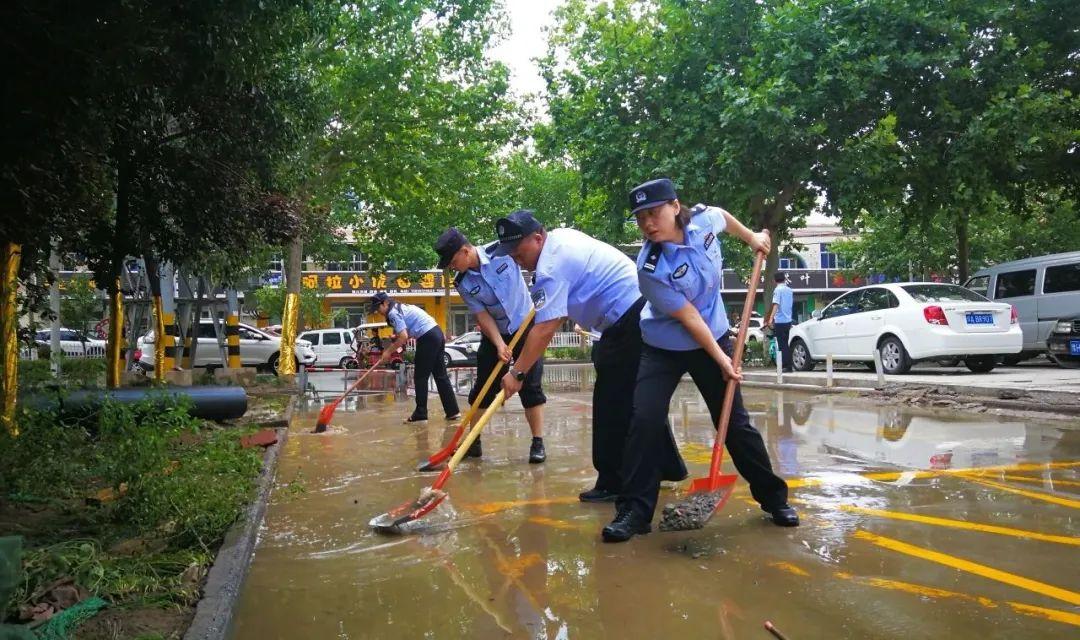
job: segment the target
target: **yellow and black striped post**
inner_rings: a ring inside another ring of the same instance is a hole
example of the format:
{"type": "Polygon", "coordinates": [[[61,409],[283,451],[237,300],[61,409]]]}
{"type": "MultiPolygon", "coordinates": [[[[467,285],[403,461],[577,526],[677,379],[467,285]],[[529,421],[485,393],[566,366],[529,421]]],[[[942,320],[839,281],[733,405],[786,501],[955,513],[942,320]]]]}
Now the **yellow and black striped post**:
{"type": "Polygon", "coordinates": [[[176,324],[175,313],[164,312],[163,315],[165,325],[164,330],[164,371],[171,371],[175,369],[180,349],[178,348],[179,338],[179,330],[176,324]]]}
{"type": "Polygon", "coordinates": [[[230,310],[229,314],[226,316],[225,329],[225,333],[227,344],[228,364],[228,368],[233,369],[237,369],[241,367],[240,349],[239,340],[239,319],[237,315],[230,310]]]}

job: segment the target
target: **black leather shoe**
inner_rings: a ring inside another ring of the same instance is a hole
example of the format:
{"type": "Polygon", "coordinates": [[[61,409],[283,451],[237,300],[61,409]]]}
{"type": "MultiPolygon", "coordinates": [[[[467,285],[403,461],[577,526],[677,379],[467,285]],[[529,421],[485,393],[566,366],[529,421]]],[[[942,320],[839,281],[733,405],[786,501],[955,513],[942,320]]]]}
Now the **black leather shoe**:
{"type": "Polygon", "coordinates": [[[542,463],[546,460],[546,452],[542,438],[534,437],[532,440],[529,453],[529,463],[535,464],[542,463]]]}
{"type": "Polygon", "coordinates": [[[623,542],[628,540],[633,536],[637,534],[646,534],[651,531],[651,527],[650,523],[644,521],[632,511],[626,510],[618,513],[613,521],[603,528],[602,533],[603,540],[606,542],[623,542]]]}
{"type": "Polygon", "coordinates": [[[767,508],[762,506],[762,509],[771,514],[773,522],[778,526],[789,527],[795,527],[800,525],[797,513],[794,508],[787,504],[767,508]]]}
{"type": "Polygon", "coordinates": [[[414,414],[404,420],[404,423],[412,423],[425,422],[429,419],[425,416],[422,417],[414,414]]]}
{"type": "Polygon", "coordinates": [[[618,496],[617,492],[594,488],[579,494],[580,501],[585,502],[593,502],[597,503],[602,502],[614,502],[618,496]]]}
{"type": "Polygon", "coordinates": [[[482,457],[482,448],[481,441],[478,437],[470,447],[467,451],[465,455],[466,458],[478,458],[482,457]]]}

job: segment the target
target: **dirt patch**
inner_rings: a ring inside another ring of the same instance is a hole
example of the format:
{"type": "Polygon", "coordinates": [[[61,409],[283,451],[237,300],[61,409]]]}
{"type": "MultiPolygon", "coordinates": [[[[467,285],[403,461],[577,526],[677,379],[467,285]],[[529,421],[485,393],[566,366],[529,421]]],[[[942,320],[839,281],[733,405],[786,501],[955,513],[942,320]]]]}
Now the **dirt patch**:
{"type": "Polygon", "coordinates": [[[1080,411],[1080,399],[1063,400],[1058,394],[1052,397],[1041,397],[1038,392],[1030,393],[1006,389],[998,390],[996,397],[965,394],[949,387],[928,386],[924,387],[908,387],[896,386],[861,393],[856,396],[880,403],[942,409],[1024,418],[1061,418],[1075,420],[1080,411]]]}
{"type": "Polygon", "coordinates": [[[701,529],[712,514],[723,497],[723,491],[707,493],[703,492],[692,494],[682,502],[665,505],[659,525],[659,531],[676,531],[701,529]]]}
{"type": "Polygon", "coordinates": [[[193,609],[187,609],[152,607],[128,608],[121,607],[104,610],[94,617],[81,625],[72,637],[76,640],[113,640],[117,638],[135,638],[146,636],[167,640],[180,639],[190,623],[193,613],[193,609]]]}

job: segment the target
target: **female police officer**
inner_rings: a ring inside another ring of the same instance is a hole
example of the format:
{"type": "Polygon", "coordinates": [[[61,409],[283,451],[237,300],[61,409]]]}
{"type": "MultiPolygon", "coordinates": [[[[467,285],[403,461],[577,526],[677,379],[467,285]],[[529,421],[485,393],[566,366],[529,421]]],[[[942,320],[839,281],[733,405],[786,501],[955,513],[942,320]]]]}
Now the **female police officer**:
{"type": "Polygon", "coordinates": [[[418,306],[399,303],[384,292],[374,294],[370,302],[371,311],[383,315],[396,334],[394,342],[388,349],[384,350],[377,365],[385,361],[412,337],[416,339],[414,384],[416,393],[416,408],[406,422],[418,422],[427,420],[428,378],[433,375],[447,419],[458,418],[459,411],[454,391],[448,376],[443,358],[445,339],[435,320],[418,306]]]}
{"type": "MultiPolygon", "coordinates": [[[[617,517],[601,531],[605,542],[622,542],[639,533],[648,533],[656,505],[661,473],[654,451],[669,438],[665,422],[671,398],[683,374],[689,372],[707,404],[715,427],[718,421],[726,384],[742,377],[729,355],[732,349],[727,333],[729,327],[720,293],[722,258],[718,234],[726,232],[743,240],[754,250],[768,252],[771,242],[767,233],[755,234],[722,209],[698,205],[689,210],[679,203],[672,181],[665,178],[644,183],[630,192],[631,208],[646,239],[637,262],[640,289],[647,302],[641,314],[643,346],[634,397],[634,412],[623,456],[623,486],[616,503],[617,517]]],[[[752,495],[779,526],[797,526],[797,514],[787,503],[787,484],[773,473],[761,435],[751,424],[737,389],[725,443],[737,469],[749,482],[752,495]]]]}

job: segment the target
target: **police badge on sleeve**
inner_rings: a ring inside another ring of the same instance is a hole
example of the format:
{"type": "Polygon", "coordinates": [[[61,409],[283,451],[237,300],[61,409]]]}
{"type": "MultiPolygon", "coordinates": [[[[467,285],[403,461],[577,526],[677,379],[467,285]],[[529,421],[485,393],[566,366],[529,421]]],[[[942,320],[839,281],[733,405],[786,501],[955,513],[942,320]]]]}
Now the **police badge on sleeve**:
{"type": "Polygon", "coordinates": [[[534,306],[537,310],[541,309],[546,303],[546,293],[544,289],[539,289],[531,294],[534,306]]]}
{"type": "Polygon", "coordinates": [[[672,279],[679,279],[683,277],[687,273],[688,269],[688,263],[684,263],[677,267],[674,271],[672,275],[672,279]]]}

